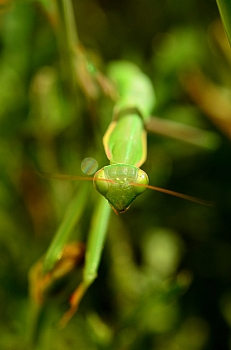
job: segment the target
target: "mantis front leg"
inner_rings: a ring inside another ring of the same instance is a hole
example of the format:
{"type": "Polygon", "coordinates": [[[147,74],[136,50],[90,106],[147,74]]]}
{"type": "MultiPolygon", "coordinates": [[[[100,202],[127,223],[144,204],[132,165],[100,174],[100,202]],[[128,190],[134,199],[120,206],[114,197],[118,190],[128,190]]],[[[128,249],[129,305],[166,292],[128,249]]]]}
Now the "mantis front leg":
{"type": "Polygon", "coordinates": [[[80,302],[82,298],[91,284],[93,283],[97,276],[97,273],[103,249],[109,221],[111,209],[104,197],[100,197],[97,204],[92,218],[90,230],[88,238],[87,246],[86,251],[85,264],[83,274],[83,280],[77,288],[72,295],[70,299],[70,308],[63,317],[61,321],[61,326],[63,326],[67,323],[77,310],[80,302]]]}
{"type": "MultiPolygon", "coordinates": [[[[75,267],[74,261],[80,260],[80,256],[63,258],[69,237],[75,225],[79,220],[82,214],[87,201],[87,184],[83,184],[83,187],[68,208],[63,220],[60,225],[54,238],[44,258],[34,265],[30,272],[30,287],[32,303],[36,308],[41,309],[47,296],[47,291],[56,280],[75,267]],[[66,264],[67,259],[71,259],[70,263],[66,264]]],[[[99,197],[92,216],[86,249],[85,262],[82,281],[70,298],[70,308],[61,320],[61,327],[66,324],[76,311],[81,300],[88,288],[93,282],[97,276],[98,269],[105,240],[111,209],[104,197],[99,197]]],[[[34,319],[34,329],[38,320],[34,319]]]]}

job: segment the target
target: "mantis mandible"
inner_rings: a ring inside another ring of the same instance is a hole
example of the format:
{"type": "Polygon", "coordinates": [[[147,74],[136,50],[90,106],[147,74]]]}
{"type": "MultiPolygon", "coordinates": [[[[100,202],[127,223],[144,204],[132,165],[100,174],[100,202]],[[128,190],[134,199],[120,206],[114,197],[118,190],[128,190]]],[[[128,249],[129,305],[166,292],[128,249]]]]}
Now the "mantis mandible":
{"type": "MultiPolygon", "coordinates": [[[[109,76],[118,88],[119,96],[114,108],[113,118],[103,138],[103,142],[106,154],[111,164],[104,167],[95,173],[93,180],[94,186],[101,195],[95,208],[89,231],[82,281],[72,295],[70,301],[70,308],[61,320],[62,325],[66,324],[76,311],[81,300],[87,290],[96,278],[107,231],[108,224],[111,211],[110,207],[105,199],[106,198],[113,209],[117,214],[125,212],[129,207],[133,200],[147,188],[155,190],[199,203],[204,204],[209,204],[199,199],[172,191],[148,185],[148,175],[139,167],[146,161],[147,146],[145,125],[148,121],[155,104],[155,93],[150,79],[133,63],[124,61],[118,61],[110,65],[109,76]]],[[[43,274],[52,274],[56,264],[62,258],[62,253],[71,232],[87,204],[87,190],[85,184],[75,200],[71,204],[43,260],[43,274]]],[[[75,176],[63,175],[62,179],[77,179],[82,180],[83,178],[75,176]]]]}

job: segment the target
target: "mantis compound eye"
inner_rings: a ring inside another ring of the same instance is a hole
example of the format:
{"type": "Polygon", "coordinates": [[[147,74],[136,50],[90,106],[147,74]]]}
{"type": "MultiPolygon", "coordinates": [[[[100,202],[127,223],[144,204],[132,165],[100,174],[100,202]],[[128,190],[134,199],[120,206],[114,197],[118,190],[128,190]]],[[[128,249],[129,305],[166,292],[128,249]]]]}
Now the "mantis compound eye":
{"type": "Polygon", "coordinates": [[[104,196],[107,194],[109,188],[109,184],[106,178],[104,170],[105,169],[101,169],[95,173],[93,181],[94,186],[99,193],[104,196]],[[104,180],[106,181],[103,181],[104,180]]]}
{"type": "Polygon", "coordinates": [[[139,169],[138,171],[136,180],[134,184],[134,191],[136,195],[139,195],[145,191],[146,187],[149,183],[149,179],[147,175],[143,170],[139,169]],[[136,185],[138,186],[135,186],[136,185]]]}

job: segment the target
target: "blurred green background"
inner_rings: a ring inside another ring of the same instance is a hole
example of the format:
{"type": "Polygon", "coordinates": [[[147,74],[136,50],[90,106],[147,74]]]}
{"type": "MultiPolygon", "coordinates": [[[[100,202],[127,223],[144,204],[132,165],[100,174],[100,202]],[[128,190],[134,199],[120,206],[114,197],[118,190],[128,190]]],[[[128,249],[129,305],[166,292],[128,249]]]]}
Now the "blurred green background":
{"type": "MultiPolygon", "coordinates": [[[[0,1],[0,348],[10,350],[31,349],[56,349],[191,350],[231,349],[231,213],[231,168],[230,119],[222,120],[222,105],[212,98],[211,111],[218,109],[216,118],[195,103],[194,93],[190,94],[187,88],[187,72],[201,71],[208,81],[213,82],[229,105],[231,91],[231,53],[219,20],[219,14],[215,1],[129,0],[86,0],[72,1],[79,38],[88,55],[104,73],[109,60],[127,59],[137,63],[152,79],[157,97],[155,116],[214,132],[217,138],[206,149],[152,134],[148,138],[148,158],[143,168],[151,178],[149,183],[215,202],[215,207],[203,206],[148,190],[134,202],[128,212],[120,216],[112,214],[98,278],[89,290],[80,305],[79,311],[62,331],[56,325],[68,307],[68,297],[78,284],[80,271],[74,272],[51,293],[43,309],[35,336],[28,291],[28,273],[30,268],[46,251],[67,206],[82,184],[77,182],[42,179],[35,173],[35,169],[51,173],[81,174],[80,164],[85,157],[93,156],[101,166],[108,164],[101,140],[111,119],[112,103],[102,92],[92,79],[84,75],[85,56],[77,58],[74,74],[62,14],[62,1],[6,1],[0,1]]],[[[91,196],[83,217],[73,233],[72,239],[86,240],[89,220],[98,195],[90,183],[91,196]]]]}

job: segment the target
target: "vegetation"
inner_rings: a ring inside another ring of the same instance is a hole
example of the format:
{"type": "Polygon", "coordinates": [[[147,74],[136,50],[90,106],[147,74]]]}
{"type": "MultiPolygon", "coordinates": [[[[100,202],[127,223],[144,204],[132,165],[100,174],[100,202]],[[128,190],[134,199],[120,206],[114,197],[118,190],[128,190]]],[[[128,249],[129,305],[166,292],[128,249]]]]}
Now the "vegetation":
{"type": "MultiPolygon", "coordinates": [[[[141,350],[201,350],[230,349],[231,305],[230,275],[231,271],[230,211],[231,207],[231,149],[230,145],[231,85],[231,51],[221,24],[217,4],[212,0],[162,1],[145,0],[141,1],[65,0],[23,0],[0,0],[0,309],[0,348],[4,350],[42,349],[141,350]],[[153,124],[160,132],[148,135],[148,156],[143,168],[149,177],[150,184],[214,202],[214,206],[205,206],[149,190],[137,198],[127,212],[121,215],[111,213],[106,240],[97,278],[83,298],[77,311],[64,328],[60,328],[60,320],[69,308],[69,298],[80,282],[84,263],[85,243],[89,234],[89,225],[100,196],[90,182],[41,177],[38,173],[81,175],[81,163],[87,156],[96,159],[100,167],[109,164],[101,141],[112,117],[114,102],[114,90],[107,76],[107,66],[111,60],[128,60],[133,62],[152,79],[157,101],[152,115],[161,119],[153,124]],[[52,269],[42,267],[42,260],[55,234],[61,228],[71,236],[64,239],[65,246],[61,260],[52,269]]],[[[228,1],[218,1],[228,36],[230,18],[228,1]]]]}

